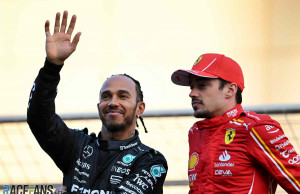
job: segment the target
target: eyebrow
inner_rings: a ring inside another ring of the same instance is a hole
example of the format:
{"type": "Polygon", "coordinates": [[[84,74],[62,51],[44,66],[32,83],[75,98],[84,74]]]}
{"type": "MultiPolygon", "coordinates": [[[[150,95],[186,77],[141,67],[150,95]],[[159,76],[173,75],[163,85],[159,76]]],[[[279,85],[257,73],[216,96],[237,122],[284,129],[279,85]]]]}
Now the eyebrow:
{"type": "MultiPolygon", "coordinates": [[[[118,90],[117,93],[120,94],[121,93],[122,94],[123,93],[127,94],[131,96],[130,92],[126,90],[118,90]]],[[[111,91],[110,90],[106,90],[102,92],[101,91],[101,95],[106,94],[111,94],[111,91]]]]}
{"type": "Polygon", "coordinates": [[[118,90],[117,94],[118,93],[125,93],[131,96],[130,92],[126,90],[118,90]]]}

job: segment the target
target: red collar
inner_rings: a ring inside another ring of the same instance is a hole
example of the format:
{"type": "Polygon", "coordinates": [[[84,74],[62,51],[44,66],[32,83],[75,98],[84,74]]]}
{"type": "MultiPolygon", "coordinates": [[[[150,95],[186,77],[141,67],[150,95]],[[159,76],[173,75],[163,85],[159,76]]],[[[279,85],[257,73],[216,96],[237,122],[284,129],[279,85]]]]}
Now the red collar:
{"type": "Polygon", "coordinates": [[[196,125],[197,123],[199,129],[209,127],[214,127],[220,125],[221,125],[228,122],[237,116],[242,115],[240,114],[245,114],[243,109],[241,105],[242,104],[237,104],[236,106],[226,112],[222,115],[217,117],[217,116],[210,119],[206,119],[196,122],[196,125]]]}

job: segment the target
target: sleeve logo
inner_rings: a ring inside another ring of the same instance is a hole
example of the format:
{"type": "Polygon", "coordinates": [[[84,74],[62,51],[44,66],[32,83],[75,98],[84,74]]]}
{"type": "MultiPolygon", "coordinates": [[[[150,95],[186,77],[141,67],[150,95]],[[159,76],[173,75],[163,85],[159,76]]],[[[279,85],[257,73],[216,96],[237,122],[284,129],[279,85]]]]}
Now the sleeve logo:
{"type": "Polygon", "coordinates": [[[196,165],[197,166],[199,159],[199,157],[197,153],[195,152],[190,156],[189,163],[189,169],[187,170],[191,171],[195,170],[196,165]]]}
{"type": "Polygon", "coordinates": [[[153,167],[152,165],[150,172],[153,177],[161,177],[162,173],[166,173],[166,171],[164,167],[162,166],[164,165],[154,165],[153,167]]]}

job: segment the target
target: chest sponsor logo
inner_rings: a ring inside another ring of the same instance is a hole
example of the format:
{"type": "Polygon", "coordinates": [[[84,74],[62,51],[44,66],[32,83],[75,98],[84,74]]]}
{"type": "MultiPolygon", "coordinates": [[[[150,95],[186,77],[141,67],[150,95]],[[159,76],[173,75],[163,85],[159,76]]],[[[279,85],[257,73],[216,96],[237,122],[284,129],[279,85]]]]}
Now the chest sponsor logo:
{"type": "Polygon", "coordinates": [[[128,167],[132,165],[132,163],[129,163],[127,164],[122,161],[117,161],[117,164],[121,164],[123,166],[128,167]]]}
{"type": "Polygon", "coordinates": [[[143,177],[144,179],[148,177],[143,176],[138,175],[140,174],[136,174],[136,177],[132,180],[137,184],[135,185],[141,186],[143,190],[145,190],[149,187],[142,179],[143,177]]]}
{"type": "Polygon", "coordinates": [[[133,143],[132,143],[126,146],[120,146],[120,150],[125,150],[135,146],[139,143],[137,142],[133,143]]]}
{"type": "Polygon", "coordinates": [[[83,184],[87,183],[86,180],[81,180],[76,176],[74,176],[74,180],[75,180],[80,183],[83,184]]]}
{"type": "MultiPolygon", "coordinates": [[[[127,185],[136,191],[140,194],[143,194],[142,190],[137,186],[133,184],[132,184],[128,181],[126,181],[126,185],[127,185]]],[[[145,190],[144,188],[143,190],[145,190]]],[[[146,186],[147,186],[147,185],[146,184],[146,186]]]]}
{"type": "Polygon", "coordinates": [[[215,175],[228,176],[232,176],[232,172],[229,170],[215,170],[215,175]]]}
{"type": "Polygon", "coordinates": [[[271,125],[265,125],[265,129],[266,129],[268,133],[275,133],[279,131],[279,128],[277,128],[271,125]]]}
{"type": "Polygon", "coordinates": [[[123,162],[127,164],[133,161],[133,159],[137,156],[130,155],[132,154],[128,154],[124,156],[122,160],[123,160],[123,162]]]}
{"type": "Polygon", "coordinates": [[[111,175],[110,179],[110,183],[113,184],[117,184],[121,183],[121,182],[123,178],[122,176],[111,175]]]}
{"type": "Polygon", "coordinates": [[[81,187],[77,186],[79,185],[73,184],[71,188],[71,192],[82,193],[86,193],[97,194],[95,193],[100,194],[104,194],[111,193],[111,191],[99,190],[94,190],[88,189],[81,187]]]}
{"type": "Polygon", "coordinates": [[[130,171],[130,169],[128,169],[116,166],[114,166],[111,168],[111,172],[112,171],[123,174],[129,175],[130,171]]]}
{"type": "Polygon", "coordinates": [[[223,153],[223,154],[220,155],[219,158],[220,161],[226,161],[230,160],[231,156],[228,154],[226,148],[224,152],[223,153]]]}
{"type": "Polygon", "coordinates": [[[215,168],[226,167],[234,167],[234,163],[229,162],[225,162],[229,160],[230,160],[231,156],[228,154],[226,148],[225,151],[219,156],[219,160],[223,162],[215,162],[214,165],[215,168]]]}
{"type": "Polygon", "coordinates": [[[291,164],[295,164],[299,165],[300,163],[300,156],[299,155],[295,156],[291,159],[290,158],[288,162],[291,164]]]}
{"type": "Polygon", "coordinates": [[[86,169],[90,169],[90,167],[91,165],[85,162],[82,162],[80,159],[80,157],[76,162],[76,164],[82,168],[86,169]]]}
{"type": "Polygon", "coordinates": [[[93,149],[90,145],[86,145],[88,146],[85,146],[83,150],[83,154],[82,154],[85,159],[89,157],[93,154],[93,149]]]}
{"type": "Polygon", "coordinates": [[[226,129],[225,138],[225,142],[226,144],[230,144],[233,140],[236,133],[236,130],[232,128],[228,129],[226,129]]]}
{"type": "Polygon", "coordinates": [[[81,175],[88,177],[89,177],[89,174],[88,173],[79,171],[79,169],[75,167],[75,170],[79,175],[83,176],[81,175]]]}
{"type": "MultiPolygon", "coordinates": [[[[127,188],[122,185],[120,185],[119,188],[120,189],[123,191],[126,191],[121,193],[128,194],[126,193],[132,194],[136,194],[136,192],[131,190],[127,188]]],[[[106,194],[105,192],[104,194],[106,194]]],[[[101,194],[101,193],[100,192],[100,194],[101,194]]],[[[110,193],[109,192],[109,194],[110,194],[110,193]]]]}
{"type": "Polygon", "coordinates": [[[214,167],[234,167],[234,163],[228,162],[227,163],[221,162],[215,162],[214,165],[214,167]]]}
{"type": "Polygon", "coordinates": [[[160,176],[164,173],[166,173],[166,171],[164,167],[162,166],[164,165],[154,165],[153,167],[152,165],[150,172],[153,177],[162,177],[160,176]]]}
{"type": "Polygon", "coordinates": [[[192,171],[196,169],[195,168],[197,165],[199,161],[199,157],[198,153],[194,152],[190,157],[189,162],[189,167],[188,171],[192,171]]]}

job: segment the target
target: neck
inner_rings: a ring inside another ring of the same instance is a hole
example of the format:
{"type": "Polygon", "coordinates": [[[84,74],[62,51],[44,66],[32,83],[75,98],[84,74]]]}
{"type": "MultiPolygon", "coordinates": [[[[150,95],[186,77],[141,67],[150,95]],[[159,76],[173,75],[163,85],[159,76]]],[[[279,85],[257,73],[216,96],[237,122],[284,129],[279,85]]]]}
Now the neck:
{"type": "Polygon", "coordinates": [[[236,102],[229,102],[231,103],[227,103],[227,105],[222,108],[224,109],[220,110],[217,114],[214,115],[217,116],[221,116],[227,112],[228,111],[235,107],[237,104],[236,102]]]}
{"type": "Polygon", "coordinates": [[[129,139],[133,137],[134,137],[135,133],[135,129],[133,129],[135,128],[126,130],[115,132],[110,132],[103,126],[101,130],[101,139],[104,140],[124,140],[129,139]]]}

